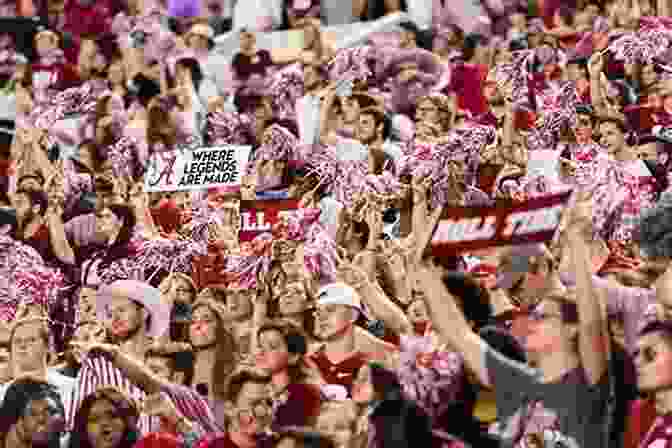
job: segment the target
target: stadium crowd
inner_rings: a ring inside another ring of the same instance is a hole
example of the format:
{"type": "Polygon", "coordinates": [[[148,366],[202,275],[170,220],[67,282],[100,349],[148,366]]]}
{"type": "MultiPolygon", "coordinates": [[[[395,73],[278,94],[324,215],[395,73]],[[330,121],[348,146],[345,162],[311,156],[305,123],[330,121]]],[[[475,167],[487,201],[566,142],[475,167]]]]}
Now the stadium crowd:
{"type": "Polygon", "coordinates": [[[171,448],[332,447],[343,448],[462,447],[671,448],[672,444],[672,23],[669,0],[491,0],[458,2],[445,0],[0,0],[0,448],[171,448]],[[252,148],[236,182],[186,190],[155,187],[168,179],[156,169],[200,148],[252,148]],[[543,209],[556,219],[544,237],[515,239],[501,229],[486,236],[489,216],[543,209]],[[463,218],[471,223],[442,242],[435,230],[463,218]],[[223,49],[233,39],[236,51],[223,49]]]}

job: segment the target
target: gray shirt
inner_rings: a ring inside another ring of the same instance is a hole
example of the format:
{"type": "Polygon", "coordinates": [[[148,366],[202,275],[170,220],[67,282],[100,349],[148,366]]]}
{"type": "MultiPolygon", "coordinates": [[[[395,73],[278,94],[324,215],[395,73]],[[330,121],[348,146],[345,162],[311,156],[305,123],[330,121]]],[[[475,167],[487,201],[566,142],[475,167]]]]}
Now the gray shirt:
{"type": "Polygon", "coordinates": [[[579,368],[568,372],[561,381],[553,383],[541,383],[542,375],[540,370],[531,368],[526,365],[509,359],[487,345],[484,353],[489,378],[494,388],[500,425],[498,434],[503,440],[502,446],[508,448],[525,448],[525,434],[539,434],[546,441],[562,441],[564,445],[545,444],[548,446],[566,446],[570,448],[599,448],[606,447],[605,430],[609,392],[609,374],[596,385],[590,385],[583,370],[579,368]]]}

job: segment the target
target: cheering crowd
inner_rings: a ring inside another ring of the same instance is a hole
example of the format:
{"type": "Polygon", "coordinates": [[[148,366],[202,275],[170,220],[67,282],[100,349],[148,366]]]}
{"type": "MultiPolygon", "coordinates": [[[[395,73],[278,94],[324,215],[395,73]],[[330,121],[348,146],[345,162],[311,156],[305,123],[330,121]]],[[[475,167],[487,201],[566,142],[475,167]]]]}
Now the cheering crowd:
{"type": "Polygon", "coordinates": [[[550,0],[469,2],[401,0],[316,1],[0,0],[0,103],[12,105],[0,123],[0,448],[170,448],[333,447],[340,448],[463,447],[672,448],[672,20],[667,0],[550,0]],[[438,250],[434,231],[449,210],[480,219],[493,210],[525,210],[564,195],[569,198],[545,242],[490,238],[466,249],[467,231],[438,250]],[[169,172],[157,172],[157,159],[172,166],[177,156],[203,147],[252,147],[238,183],[183,191],[155,188],[169,172]],[[287,36],[287,47],[260,48],[256,41],[267,33],[287,36]],[[343,40],[332,30],[356,22],[370,27],[343,40]],[[217,48],[233,37],[238,48],[230,57],[217,48]]]}

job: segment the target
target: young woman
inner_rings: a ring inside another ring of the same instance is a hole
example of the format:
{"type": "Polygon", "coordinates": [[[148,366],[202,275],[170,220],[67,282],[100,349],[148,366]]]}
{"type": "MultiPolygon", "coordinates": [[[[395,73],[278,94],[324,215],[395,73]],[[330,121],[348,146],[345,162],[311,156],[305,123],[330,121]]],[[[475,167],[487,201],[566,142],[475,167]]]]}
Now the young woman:
{"type": "Polygon", "coordinates": [[[413,444],[425,447],[443,446],[432,433],[431,419],[415,402],[406,398],[396,375],[393,371],[388,369],[377,363],[370,363],[361,369],[352,393],[353,401],[368,410],[368,441],[367,448],[409,446],[413,444]]]}
{"type": "Polygon", "coordinates": [[[230,374],[234,369],[239,356],[237,345],[228,328],[228,317],[222,306],[208,300],[197,300],[192,307],[192,319],[189,331],[189,339],[194,351],[194,374],[191,386],[212,403],[221,402],[225,392],[226,382],[230,374]]]}
{"type": "Polygon", "coordinates": [[[139,411],[130,399],[114,388],[103,388],[84,398],[74,418],[74,425],[69,444],[69,448],[132,448],[140,436],[138,428],[139,411]]]}
{"type": "Polygon", "coordinates": [[[319,387],[305,383],[309,378],[306,365],[302,362],[307,350],[306,338],[301,330],[290,323],[276,320],[264,323],[257,332],[258,338],[256,350],[256,367],[271,377],[271,394],[275,404],[274,409],[273,428],[312,426],[319,412],[321,397],[319,387]]]}

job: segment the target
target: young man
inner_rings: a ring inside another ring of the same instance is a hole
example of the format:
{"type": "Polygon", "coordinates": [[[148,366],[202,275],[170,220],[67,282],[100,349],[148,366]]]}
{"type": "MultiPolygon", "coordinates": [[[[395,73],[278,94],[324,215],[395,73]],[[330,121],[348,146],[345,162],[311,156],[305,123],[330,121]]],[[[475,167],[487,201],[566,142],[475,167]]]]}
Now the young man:
{"type": "Polygon", "coordinates": [[[364,311],[359,295],[353,288],[342,283],[334,283],[321,288],[318,294],[318,300],[315,316],[315,336],[324,342],[320,348],[307,356],[308,364],[317,369],[326,383],[340,385],[350,390],[360,368],[368,362],[375,359],[383,359],[393,356],[396,351],[396,347],[381,340],[355,325],[360,316],[364,311]]]}
{"type": "Polygon", "coordinates": [[[669,391],[672,386],[672,324],[668,321],[656,320],[644,326],[640,333],[637,349],[635,353],[635,361],[637,369],[637,381],[640,392],[651,396],[655,402],[656,413],[658,417],[641,442],[639,446],[643,448],[668,447],[672,439],[672,396],[669,391]]]}
{"type": "Polygon", "coordinates": [[[266,431],[271,422],[272,413],[270,397],[268,390],[268,380],[247,370],[243,370],[230,377],[225,406],[229,423],[226,435],[204,440],[197,444],[198,448],[245,448],[270,447],[274,444],[266,437],[266,431]]]}
{"type": "Polygon", "coordinates": [[[8,388],[0,410],[3,419],[0,428],[0,448],[59,448],[61,436],[64,432],[65,412],[59,393],[50,384],[32,379],[19,379],[8,388]]]}
{"type": "MultiPolygon", "coordinates": [[[[152,366],[146,364],[152,360],[149,352],[150,338],[156,339],[166,333],[170,319],[170,308],[161,301],[160,290],[145,283],[133,280],[121,280],[100,288],[96,303],[99,319],[104,322],[111,336],[109,344],[92,343],[77,345],[87,353],[77,379],[77,388],[73,396],[73,414],[83,399],[102,385],[113,385],[135,399],[143,400],[149,395],[163,392],[169,396],[182,415],[197,425],[197,432],[216,432],[219,428],[208,405],[195,391],[166,380],[152,371],[152,366]]],[[[142,414],[139,422],[140,430],[144,435],[159,425],[147,414],[142,414]]]]}
{"type": "Polygon", "coordinates": [[[61,215],[62,209],[55,203],[51,203],[44,192],[37,190],[30,190],[18,189],[14,195],[13,200],[19,225],[18,236],[24,243],[34,248],[43,258],[47,262],[51,262],[57,259],[62,263],[70,265],[75,263],[74,252],[67,241],[61,215]]]}
{"type": "Polygon", "coordinates": [[[569,245],[577,284],[576,297],[569,300],[567,291],[549,291],[534,308],[525,337],[525,348],[528,359],[534,361],[536,369],[509,359],[496,351],[473,332],[445,287],[439,271],[433,267],[421,267],[418,276],[425,290],[428,307],[437,330],[447,343],[462,354],[466,363],[478,377],[483,385],[494,387],[497,398],[498,414],[501,425],[498,432],[505,446],[523,448],[526,436],[536,434],[546,440],[560,440],[568,446],[583,447],[607,447],[606,428],[607,402],[609,395],[608,354],[608,340],[600,306],[592,287],[589,252],[582,239],[581,232],[590,221],[590,213],[577,213],[569,227],[569,245]]]}
{"type": "MultiPolygon", "coordinates": [[[[68,407],[75,385],[74,380],[59,373],[54,369],[49,368],[49,343],[50,335],[47,320],[36,318],[18,320],[11,329],[9,341],[9,367],[11,378],[16,379],[28,375],[37,378],[54,387],[60,398],[61,403],[68,407]]],[[[9,383],[0,386],[0,397],[6,396],[9,383]]]]}
{"type": "MultiPolygon", "coordinates": [[[[104,323],[113,344],[119,347],[119,351],[141,361],[146,359],[147,348],[150,337],[158,337],[165,333],[169,325],[170,308],[162,304],[159,290],[145,283],[131,280],[122,280],[100,288],[96,300],[96,308],[98,319],[104,323]]],[[[86,396],[95,391],[105,378],[134,398],[142,399],[146,394],[134,384],[106,358],[92,353],[88,353],[77,376],[77,388],[72,399],[71,417],[73,417],[81,402],[86,396]]],[[[146,415],[140,419],[140,428],[148,432],[151,423],[146,415]]]]}

